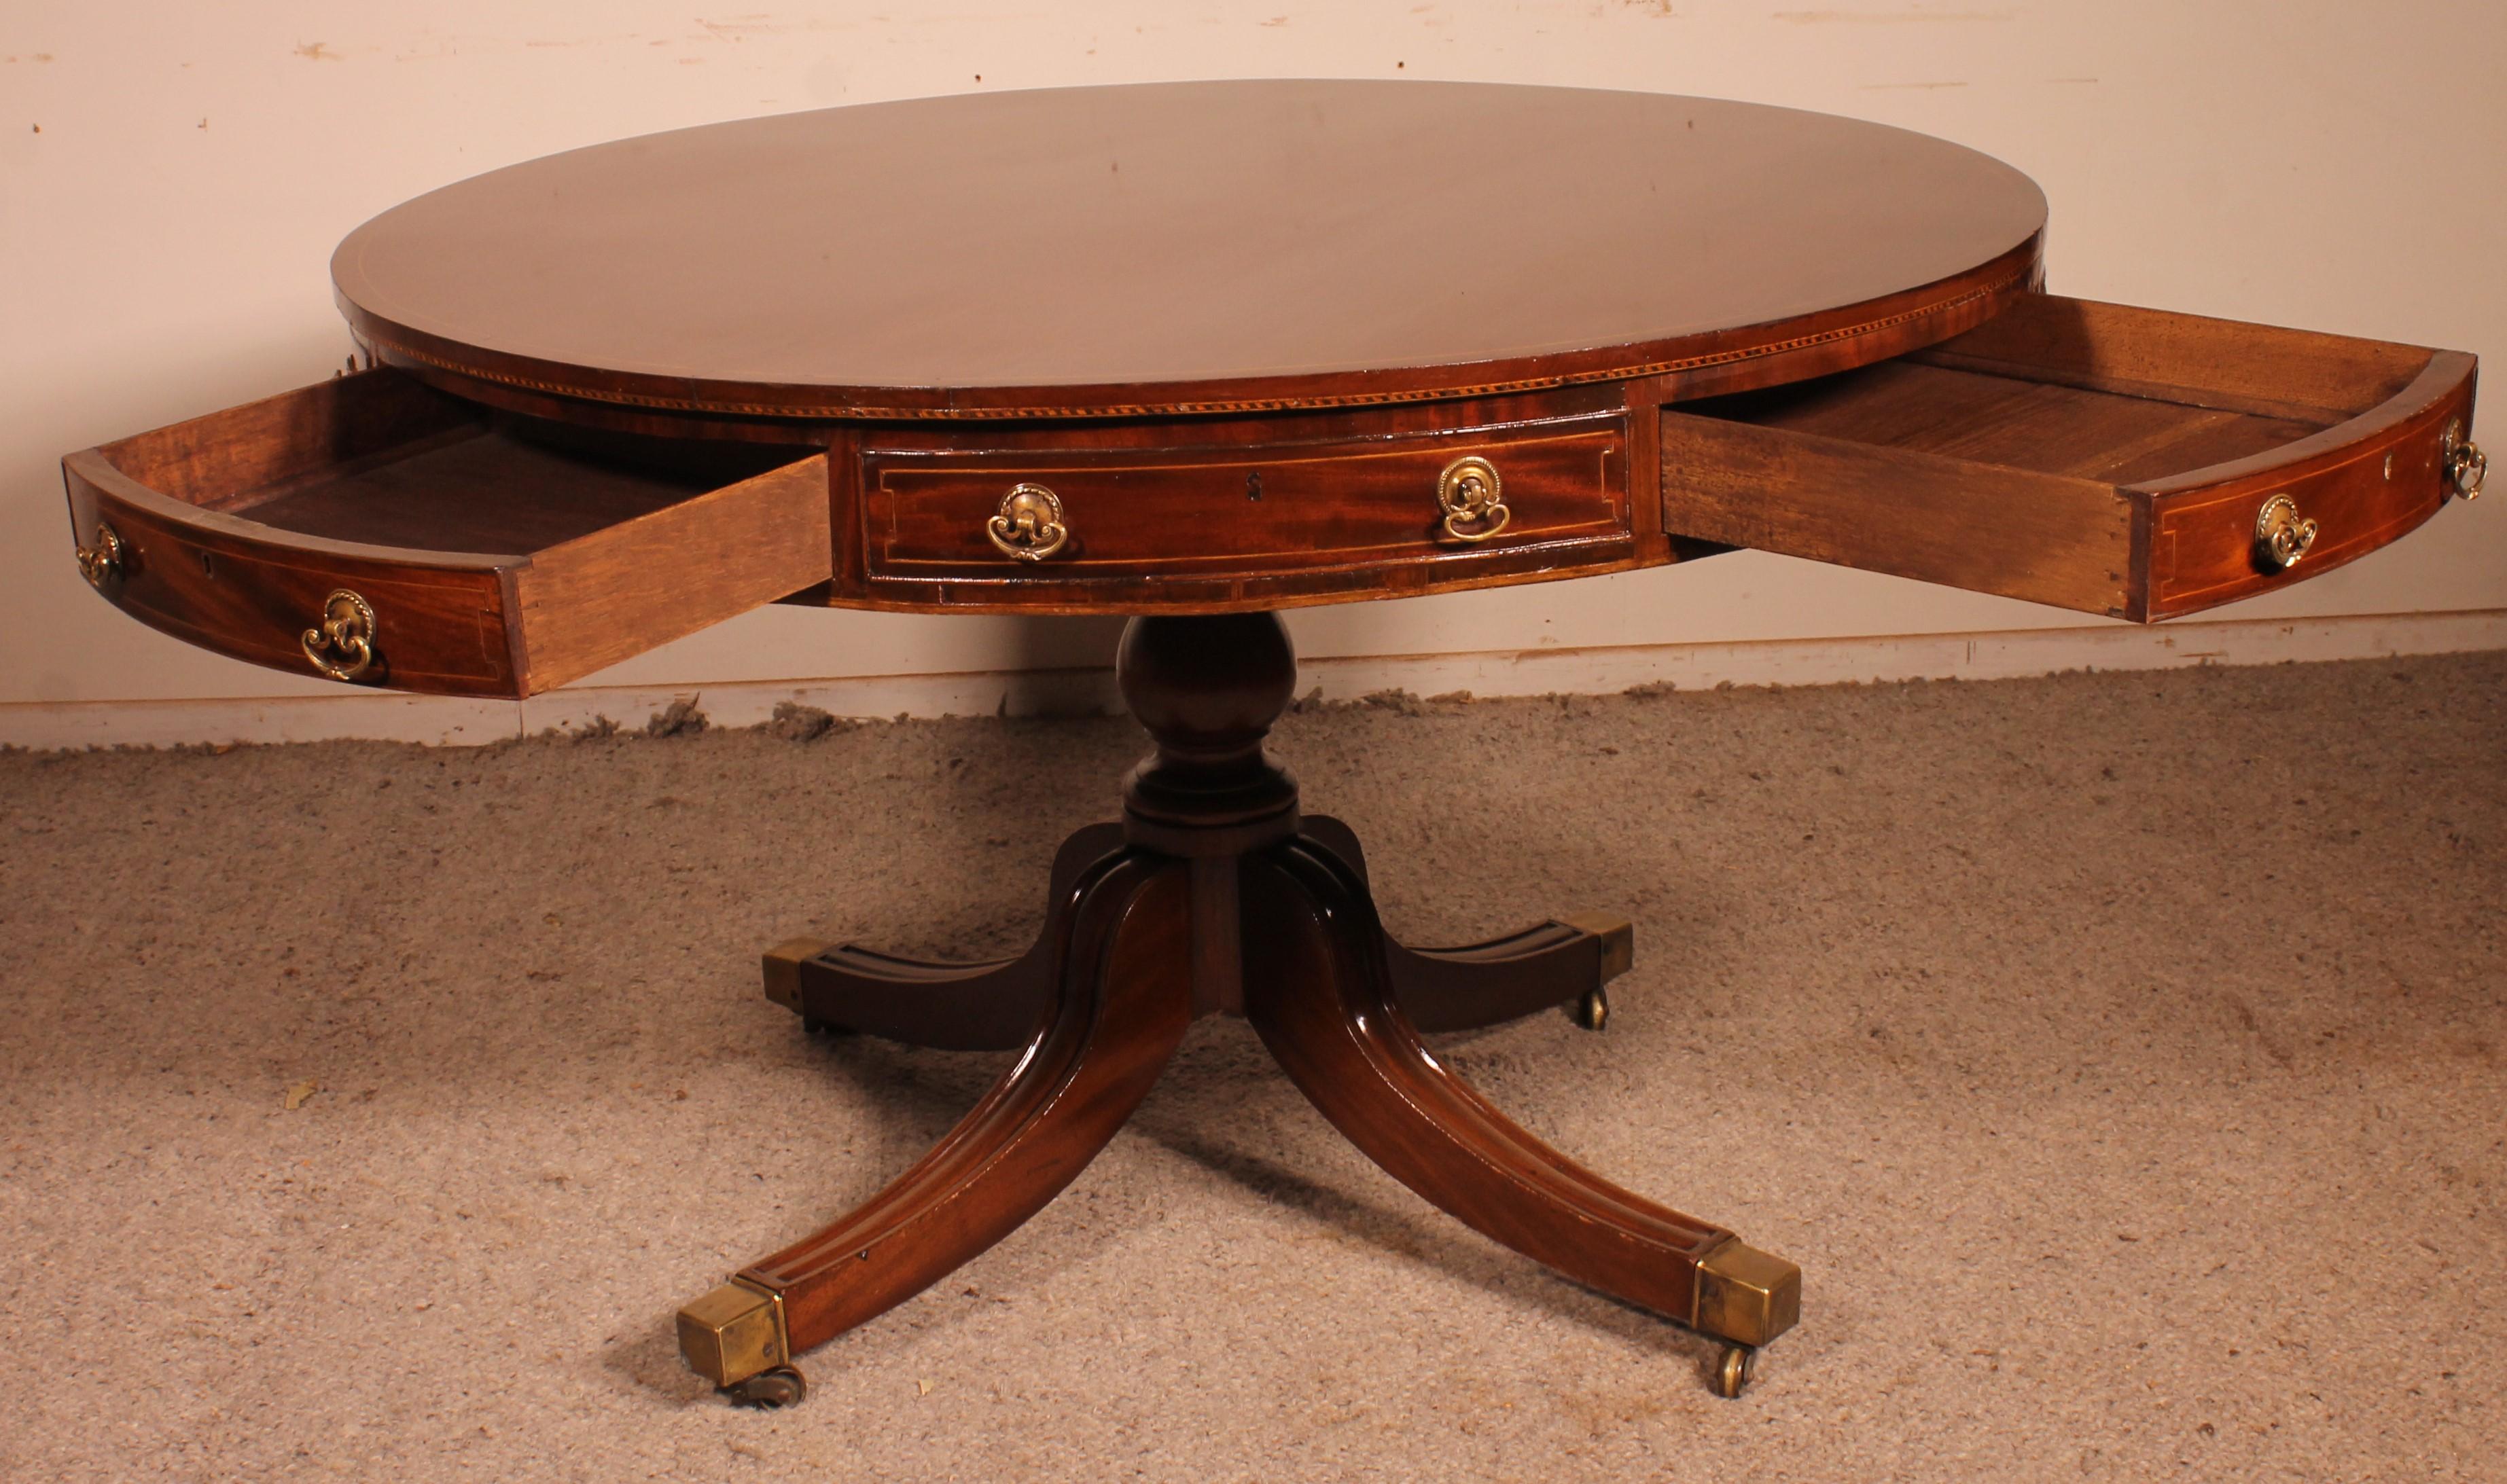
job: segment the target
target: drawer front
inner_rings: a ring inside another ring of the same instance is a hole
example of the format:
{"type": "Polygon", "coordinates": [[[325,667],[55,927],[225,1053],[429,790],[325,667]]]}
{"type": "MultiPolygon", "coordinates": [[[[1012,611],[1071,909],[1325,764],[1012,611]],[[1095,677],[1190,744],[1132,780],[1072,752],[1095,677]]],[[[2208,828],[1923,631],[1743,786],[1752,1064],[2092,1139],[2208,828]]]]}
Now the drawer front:
{"type": "Polygon", "coordinates": [[[2460,440],[2468,435],[2474,382],[2467,375],[2420,387],[2421,405],[2398,410],[2378,427],[2340,427],[2310,455],[2260,461],[2265,466],[2242,474],[2234,466],[2209,471],[2213,478],[2190,489],[2154,489],[2150,545],[2150,617],[2162,618],[2233,602],[2331,569],[2397,540],[2435,515],[2454,492],[2445,467],[2448,428],[2460,440]],[[2302,554],[2286,566],[2272,552],[2271,527],[2299,522],[2309,533],[2302,554]]]}
{"type": "Polygon", "coordinates": [[[1465,581],[1474,569],[1516,570],[1529,553],[1558,558],[1582,546],[1630,546],[1625,424],[1618,414],[1532,425],[1281,448],[866,451],[863,457],[863,555],[871,584],[950,582],[958,596],[1079,594],[1100,585],[1227,582],[1237,579],[1424,568],[1427,582],[1465,581]],[[1018,529],[1022,498],[1032,530],[1018,529]]]}
{"type": "Polygon", "coordinates": [[[587,445],[552,431],[493,423],[482,413],[389,370],[348,377],[67,456],[62,463],[81,567],[98,593],[135,618],[176,637],[254,664],[365,685],[432,693],[516,698],[542,690],[827,579],[832,570],[825,454],[750,472],[789,452],[715,452],[658,442],[587,445]]]}
{"type": "Polygon", "coordinates": [[[67,474],[73,525],[83,549],[96,550],[100,526],[119,544],[118,561],[89,579],[101,595],[133,617],[177,638],[237,659],[309,675],[321,674],[316,653],[342,673],[355,666],[355,654],[321,636],[309,654],[304,635],[322,625],[331,593],[354,592],[374,612],[370,661],[351,676],[358,683],[425,692],[496,695],[514,692],[515,672],[504,585],[492,558],[419,564],[355,554],[335,543],[271,540],[244,522],[207,512],[166,510],[98,485],[93,466],[82,467],[75,455],[67,474]]]}

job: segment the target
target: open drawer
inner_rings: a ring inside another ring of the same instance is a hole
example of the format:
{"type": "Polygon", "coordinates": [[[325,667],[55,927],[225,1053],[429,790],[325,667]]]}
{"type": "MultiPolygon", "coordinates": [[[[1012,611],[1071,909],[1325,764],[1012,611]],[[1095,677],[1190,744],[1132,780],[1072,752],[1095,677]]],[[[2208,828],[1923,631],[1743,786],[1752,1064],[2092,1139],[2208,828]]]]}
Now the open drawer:
{"type": "Polygon", "coordinates": [[[82,568],[98,591],[135,618],[184,639],[256,664],[404,690],[506,698],[541,691],[828,578],[831,569],[826,457],[787,448],[703,444],[577,430],[493,415],[389,369],[375,369],[72,454],[63,464],[82,568]]]}
{"type": "Polygon", "coordinates": [[[1665,409],[1661,421],[1663,521],[1666,531],[2147,622],[2234,601],[2334,567],[2401,537],[2451,498],[2478,492],[2479,461],[2468,441],[2476,370],[2470,355],[2030,294],[1982,326],[1923,352],[1816,380],[1665,409]]]}

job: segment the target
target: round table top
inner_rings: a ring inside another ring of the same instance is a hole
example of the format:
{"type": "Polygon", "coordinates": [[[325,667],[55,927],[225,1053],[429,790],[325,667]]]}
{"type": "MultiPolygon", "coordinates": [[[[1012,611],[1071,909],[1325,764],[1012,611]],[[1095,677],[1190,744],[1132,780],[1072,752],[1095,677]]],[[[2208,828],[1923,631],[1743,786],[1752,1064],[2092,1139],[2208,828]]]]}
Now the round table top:
{"type": "Polygon", "coordinates": [[[497,169],[416,199],[357,228],[335,253],[333,279],[354,330],[386,356],[559,394],[698,412],[803,416],[1065,416],[1335,405],[1655,374],[1694,357],[1781,343],[1838,311],[1917,312],[2033,270],[2046,203],[2027,176],[1976,151],[1894,127],[1763,105],[1635,92],[1429,82],[1263,81],[1146,85],[970,94],[757,118],[617,141],[497,169]]]}

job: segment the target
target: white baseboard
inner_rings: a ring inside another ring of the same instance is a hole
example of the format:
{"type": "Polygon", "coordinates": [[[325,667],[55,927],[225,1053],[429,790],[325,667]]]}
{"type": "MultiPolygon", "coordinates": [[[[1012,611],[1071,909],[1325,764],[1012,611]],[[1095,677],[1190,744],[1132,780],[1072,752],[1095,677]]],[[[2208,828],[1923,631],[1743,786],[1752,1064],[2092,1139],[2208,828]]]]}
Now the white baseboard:
{"type": "MultiPolygon", "coordinates": [[[[2000,679],[2085,670],[2151,670],[2204,665],[2256,665],[2507,649],[2507,609],[2465,612],[2175,624],[1943,634],[1305,659],[1300,662],[1300,687],[1337,701],[1397,688],[1427,696],[1466,690],[1476,697],[1613,693],[1642,684],[1784,686],[1929,679],[2000,679]]],[[[849,717],[1109,713],[1121,709],[1110,670],[1094,669],[845,677],[658,689],[597,687],[565,689],[518,703],[347,692],[329,697],[0,705],[0,744],[42,749],[366,739],[454,745],[494,742],[556,728],[574,731],[606,717],[633,731],[675,700],[693,698],[714,726],[743,727],[765,722],[779,703],[794,702],[849,717]]]]}

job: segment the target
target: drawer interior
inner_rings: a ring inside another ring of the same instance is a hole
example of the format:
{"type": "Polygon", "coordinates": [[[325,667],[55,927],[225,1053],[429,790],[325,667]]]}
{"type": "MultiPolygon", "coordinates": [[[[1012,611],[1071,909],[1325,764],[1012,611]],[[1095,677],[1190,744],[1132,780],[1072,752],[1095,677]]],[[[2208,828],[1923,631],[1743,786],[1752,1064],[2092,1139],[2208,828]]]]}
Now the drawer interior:
{"type": "Polygon", "coordinates": [[[2342,416],[2294,412],[2283,415],[2208,407],[2141,394],[2031,380],[2023,368],[1984,371],[1908,361],[1887,362],[1805,384],[1768,389],[1683,409],[1770,427],[2054,475],[2072,476],[2124,485],[2267,452],[2334,426],[2342,416]]]}
{"type": "Polygon", "coordinates": [[[2032,294],[1979,329],[1907,357],[1798,383],[1682,404],[1663,415],[1664,519],[1666,530],[2140,620],[2193,611],[2322,571],[2398,537],[2441,505],[2444,428],[2468,425],[2473,362],[2463,354],[2032,294]],[[2301,565],[2274,569],[2252,550],[2258,509],[2275,493],[2290,493],[2325,533],[2301,565]]]}
{"type": "Polygon", "coordinates": [[[2260,327],[2039,294],[2018,301],[2006,315],[1935,348],[1828,378],[1685,406],[1683,410],[1841,439],[2128,486],[2271,452],[2356,417],[2402,392],[2429,362],[2432,352],[2414,346],[2260,327]]]}
{"type": "Polygon", "coordinates": [[[395,376],[390,383],[344,380],[327,417],[308,417],[314,408],[256,406],[106,445],[98,452],[120,472],[164,494],[274,530],[340,541],[422,551],[524,555],[548,549],[674,506],[808,456],[812,450],[779,446],[708,443],[574,427],[491,412],[395,376]],[[204,445],[201,424],[250,420],[267,409],[281,425],[264,429],[224,427],[216,445],[204,445]]]}

